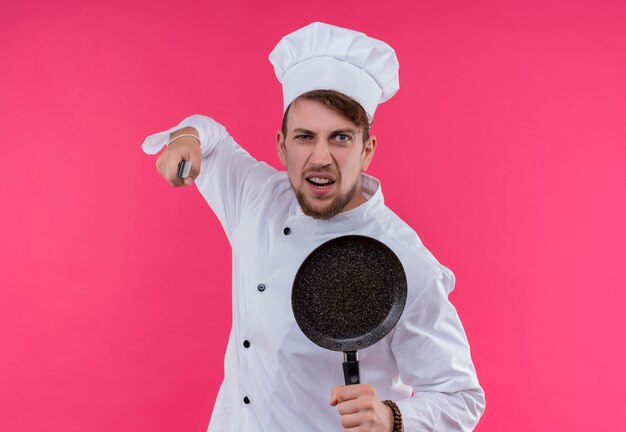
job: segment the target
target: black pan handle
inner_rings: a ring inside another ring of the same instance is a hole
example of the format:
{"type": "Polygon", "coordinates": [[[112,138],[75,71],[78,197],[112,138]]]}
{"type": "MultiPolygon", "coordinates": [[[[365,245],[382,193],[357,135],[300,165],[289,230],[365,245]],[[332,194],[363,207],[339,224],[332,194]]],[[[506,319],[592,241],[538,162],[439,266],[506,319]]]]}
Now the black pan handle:
{"type": "Polygon", "coordinates": [[[347,385],[360,384],[359,367],[359,363],[357,351],[348,351],[344,353],[344,357],[343,368],[345,383],[347,385]]]}

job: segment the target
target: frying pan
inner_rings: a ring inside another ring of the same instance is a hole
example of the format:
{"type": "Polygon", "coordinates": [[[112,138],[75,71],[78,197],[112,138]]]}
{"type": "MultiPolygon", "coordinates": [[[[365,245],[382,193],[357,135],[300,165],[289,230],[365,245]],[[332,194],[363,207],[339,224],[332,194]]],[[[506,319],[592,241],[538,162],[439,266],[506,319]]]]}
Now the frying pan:
{"type": "Polygon", "coordinates": [[[301,265],[295,277],[292,289],[292,307],[296,321],[302,331],[311,341],[326,349],[344,352],[343,370],[346,385],[360,383],[357,351],[370,346],[379,341],[391,331],[401,316],[406,302],[407,288],[406,274],[400,261],[393,251],[380,241],[366,236],[349,235],[335,238],[322,244],[310,253],[301,265]]]}

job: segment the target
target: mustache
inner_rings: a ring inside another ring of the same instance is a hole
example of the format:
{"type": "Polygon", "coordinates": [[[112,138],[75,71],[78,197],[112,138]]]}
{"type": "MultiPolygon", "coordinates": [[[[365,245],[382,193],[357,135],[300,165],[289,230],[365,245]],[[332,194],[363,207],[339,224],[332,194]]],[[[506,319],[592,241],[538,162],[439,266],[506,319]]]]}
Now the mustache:
{"type": "Polygon", "coordinates": [[[334,178],[336,177],[340,177],[339,173],[337,170],[330,168],[320,168],[316,169],[312,169],[306,170],[302,173],[303,177],[308,177],[318,175],[328,175],[334,178]]]}

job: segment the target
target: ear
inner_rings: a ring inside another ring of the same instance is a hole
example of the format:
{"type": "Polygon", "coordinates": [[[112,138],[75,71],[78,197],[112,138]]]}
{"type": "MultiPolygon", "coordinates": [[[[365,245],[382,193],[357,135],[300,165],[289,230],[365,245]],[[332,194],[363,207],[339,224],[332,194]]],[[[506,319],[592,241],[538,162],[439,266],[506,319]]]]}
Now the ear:
{"type": "Polygon", "coordinates": [[[276,142],[277,150],[279,158],[284,167],[286,168],[287,162],[286,151],[285,142],[285,138],[281,130],[280,132],[280,129],[277,133],[276,142]]]}
{"type": "Polygon", "coordinates": [[[377,142],[376,137],[372,135],[365,144],[362,153],[361,169],[363,172],[367,170],[372,160],[377,146],[377,142]]]}

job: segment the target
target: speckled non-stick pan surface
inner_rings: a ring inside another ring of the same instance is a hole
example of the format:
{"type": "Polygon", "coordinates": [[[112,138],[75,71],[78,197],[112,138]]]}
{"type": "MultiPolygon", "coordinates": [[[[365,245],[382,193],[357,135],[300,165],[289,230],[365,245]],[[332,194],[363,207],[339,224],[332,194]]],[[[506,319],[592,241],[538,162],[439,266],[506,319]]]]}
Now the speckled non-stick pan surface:
{"type": "Polygon", "coordinates": [[[295,319],[305,335],[319,346],[336,351],[356,351],[367,347],[379,341],[393,329],[399,319],[406,303],[407,283],[406,276],[401,262],[392,250],[380,241],[366,236],[349,235],[333,239],[319,246],[303,262],[296,275],[292,290],[292,305],[295,319]]]}

